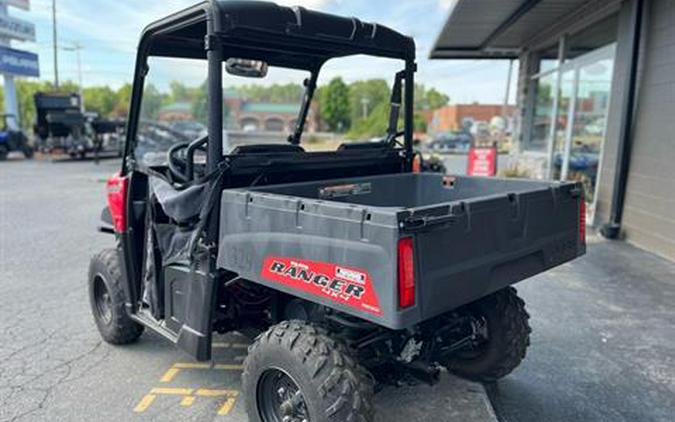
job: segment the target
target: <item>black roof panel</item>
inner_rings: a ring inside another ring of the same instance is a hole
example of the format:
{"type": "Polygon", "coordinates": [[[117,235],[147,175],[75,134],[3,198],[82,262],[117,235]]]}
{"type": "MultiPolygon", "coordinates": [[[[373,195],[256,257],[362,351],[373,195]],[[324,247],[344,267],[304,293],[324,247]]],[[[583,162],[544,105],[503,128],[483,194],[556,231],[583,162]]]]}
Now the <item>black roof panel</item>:
{"type": "Polygon", "coordinates": [[[140,46],[146,48],[149,55],[195,58],[206,58],[204,46],[207,19],[213,18],[215,31],[223,43],[225,57],[240,57],[265,60],[272,65],[309,69],[313,68],[330,58],[358,54],[363,54],[404,59],[414,59],[415,47],[413,39],[379,24],[363,22],[355,18],[344,17],[310,10],[300,7],[283,7],[270,2],[214,0],[203,2],[153,23],[144,30],[140,46]]]}

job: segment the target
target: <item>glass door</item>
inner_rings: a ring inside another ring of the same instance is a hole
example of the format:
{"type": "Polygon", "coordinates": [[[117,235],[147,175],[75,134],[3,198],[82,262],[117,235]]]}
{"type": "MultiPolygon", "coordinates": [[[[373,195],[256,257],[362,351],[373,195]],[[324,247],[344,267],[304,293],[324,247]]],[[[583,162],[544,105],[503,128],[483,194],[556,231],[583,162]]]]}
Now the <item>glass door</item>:
{"type": "Polygon", "coordinates": [[[583,182],[585,188],[588,216],[587,221],[591,222],[594,215],[597,180],[605,137],[614,64],[615,45],[613,44],[566,62],[563,66],[563,81],[561,85],[561,111],[567,114],[562,152],[558,147],[560,143],[556,136],[555,168],[559,169],[554,176],[560,180],[571,180],[583,182]],[[569,102],[565,105],[562,100],[567,97],[569,102]]]}

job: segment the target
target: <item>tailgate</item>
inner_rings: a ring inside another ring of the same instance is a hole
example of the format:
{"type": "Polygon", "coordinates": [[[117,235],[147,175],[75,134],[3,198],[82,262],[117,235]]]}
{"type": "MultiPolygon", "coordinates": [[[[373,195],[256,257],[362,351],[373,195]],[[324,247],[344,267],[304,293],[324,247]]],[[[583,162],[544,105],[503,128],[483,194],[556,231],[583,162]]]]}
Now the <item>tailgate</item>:
{"type": "Polygon", "coordinates": [[[416,285],[420,318],[425,319],[450,310],[572,259],[584,253],[583,222],[579,217],[583,212],[581,184],[567,183],[519,193],[511,193],[469,200],[449,205],[419,209],[401,215],[402,236],[409,235],[414,238],[416,266],[416,285]]]}

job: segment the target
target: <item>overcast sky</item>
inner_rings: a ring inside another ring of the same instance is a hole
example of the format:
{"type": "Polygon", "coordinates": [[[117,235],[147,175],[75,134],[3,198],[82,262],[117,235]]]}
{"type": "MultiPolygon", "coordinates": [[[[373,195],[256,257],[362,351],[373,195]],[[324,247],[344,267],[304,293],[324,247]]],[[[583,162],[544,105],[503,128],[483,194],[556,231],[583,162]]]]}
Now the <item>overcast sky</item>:
{"type": "MultiPolygon", "coordinates": [[[[381,23],[416,38],[419,68],[417,80],[429,86],[433,86],[450,96],[452,102],[502,103],[505,90],[508,62],[466,60],[456,61],[428,59],[429,52],[455,0],[280,0],[280,4],[299,5],[332,13],[357,17],[363,20],[381,23]]],[[[106,84],[116,87],[132,79],[135,48],[141,29],[152,21],[180,9],[194,4],[195,0],[57,0],[59,43],[61,47],[69,47],[75,42],[82,44],[83,79],[85,86],[106,84]]],[[[40,59],[41,78],[53,80],[51,0],[31,0],[31,11],[25,12],[10,7],[10,15],[35,22],[37,31],[37,43],[13,43],[13,47],[38,52],[40,59]]],[[[339,73],[347,80],[376,76],[390,77],[390,72],[376,64],[361,70],[356,63],[331,67],[329,77],[339,73]]],[[[61,50],[59,54],[59,69],[62,80],[78,80],[75,53],[61,50]]]]}

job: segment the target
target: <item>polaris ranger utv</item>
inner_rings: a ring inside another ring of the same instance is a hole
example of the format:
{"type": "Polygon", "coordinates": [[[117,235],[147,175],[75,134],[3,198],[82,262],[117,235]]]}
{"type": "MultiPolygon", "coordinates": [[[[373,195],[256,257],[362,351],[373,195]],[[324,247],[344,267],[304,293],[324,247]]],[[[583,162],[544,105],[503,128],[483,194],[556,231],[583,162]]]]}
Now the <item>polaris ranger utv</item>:
{"type": "Polygon", "coordinates": [[[281,7],[271,3],[210,0],[147,26],[140,40],[121,172],[107,180],[108,206],[103,210],[104,230],[115,235],[117,246],[94,256],[89,267],[89,293],[95,321],[103,338],[114,345],[134,342],[146,328],[160,334],[199,361],[210,360],[212,333],[241,332],[255,339],[248,352],[242,377],[243,395],[250,420],[271,422],[366,421],[373,420],[372,396],[378,385],[437,380],[440,367],[475,381],[494,381],[510,373],[524,358],[530,335],[529,317],[512,284],[573,259],[585,252],[584,200],[581,184],[454,176],[413,172],[413,79],[416,68],[414,41],[384,26],[298,8],[281,7]],[[307,152],[303,147],[303,132],[320,71],[327,62],[359,54],[366,67],[368,58],[383,57],[398,63],[391,90],[389,127],[380,142],[346,143],[331,152],[307,152]],[[223,76],[262,77],[274,67],[305,71],[305,92],[294,130],[283,143],[242,145],[223,153],[224,111],[223,76]],[[205,62],[207,81],[208,135],[192,140],[182,140],[143,120],[144,97],[152,92],[146,80],[157,57],[205,62]],[[168,151],[152,149],[169,144],[168,151]]]}

